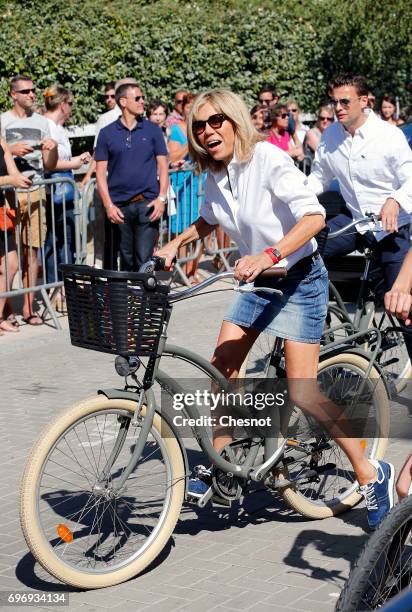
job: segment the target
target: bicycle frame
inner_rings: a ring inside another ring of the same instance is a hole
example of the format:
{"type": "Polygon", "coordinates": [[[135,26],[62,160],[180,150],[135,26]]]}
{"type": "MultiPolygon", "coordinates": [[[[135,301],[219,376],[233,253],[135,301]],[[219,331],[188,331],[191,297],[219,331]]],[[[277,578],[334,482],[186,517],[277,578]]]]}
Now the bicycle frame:
{"type": "MultiPolygon", "coordinates": [[[[280,444],[273,437],[252,438],[253,445],[242,465],[226,460],[215,450],[211,441],[207,436],[201,436],[194,426],[193,432],[200,447],[207,456],[213,465],[224,472],[246,480],[261,481],[270,469],[278,463],[283,455],[287,442],[286,438],[280,444]],[[264,444],[264,460],[255,466],[255,464],[260,448],[264,444]]],[[[148,367],[151,381],[161,382],[167,377],[159,368],[160,360],[166,357],[177,358],[190,364],[209,377],[211,382],[219,381],[222,391],[229,391],[231,385],[211,363],[191,350],[171,344],[167,344],[167,330],[172,311],[172,303],[191,297],[202,289],[220,280],[234,277],[232,272],[223,272],[203,281],[197,286],[189,288],[179,293],[171,294],[159,345],[157,357],[148,367]]],[[[126,393],[128,399],[138,400],[133,422],[143,424],[133,452],[127,467],[115,486],[116,490],[120,490],[136,467],[153,423],[154,414],[158,410],[153,389],[144,382],[132,391],[126,386],[125,391],[111,390],[99,390],[109,398],[124,398],[126,393]],[[143,403],[147,407],[144,419],[139,416],[143,403]]],[[[323,352],[333,352],[339,347],[368,334],[375,333],[377,341],[375,350],[369,357],[370,363],[365,378],[365,382],[375,362],[376,355],[380,347],[381,337],[379,330],[368,329],[367,331],[359,331],[342,340],[335,341],[322,348],[323,352]]],[[[280,365],[280,356],[282,340],[278,339],[271,357],[269,378],[285,377],[280,365]]],[[[189,418],[197,419],[201,416],[196,406],[185,405],[184,414],[189,418]]],[[[112,453],[114,462],[126,433],[121,428],[112,453]]],[[[176,429],[172,427],[181,447],[187,467],[186,452],[176,429]]],[[[103,478],[110,469],[111,455],[103,472],[103,478]]],[[[172,391],[180,391],[178,384],[173,380],[172,391]]],[[[171,418],[165,418],[170,426],[171,418]]],[[[147,375],[143,380],[147,382],[147,375]]]]}

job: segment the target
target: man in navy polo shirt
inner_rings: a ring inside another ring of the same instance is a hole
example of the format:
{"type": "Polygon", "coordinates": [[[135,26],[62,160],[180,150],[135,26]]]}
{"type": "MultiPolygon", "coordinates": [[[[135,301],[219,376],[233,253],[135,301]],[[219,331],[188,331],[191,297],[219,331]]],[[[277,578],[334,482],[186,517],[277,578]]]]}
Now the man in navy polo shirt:
{"type": "Polygon", "coordinates": [[[158,236],[159,220],[165,208],[168,179],[167,151],[161,129],[156,125],[142,118],[144,107],[144,98],[138,85],[128,83],[120,86],[116,91],[116,101],[122,112],[121,116],[115,121],[101,130],[97,140],[95,153],[97,185],[109,222],[119,225],[121,262],[122,270],[138,270],[141,264],[151,258],[158,236]]]}

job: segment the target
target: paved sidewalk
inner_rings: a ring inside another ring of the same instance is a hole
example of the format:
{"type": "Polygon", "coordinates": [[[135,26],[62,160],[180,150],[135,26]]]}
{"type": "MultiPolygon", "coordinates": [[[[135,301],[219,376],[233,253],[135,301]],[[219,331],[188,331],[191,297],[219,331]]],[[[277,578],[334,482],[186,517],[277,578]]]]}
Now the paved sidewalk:
{"type": "MultiPolygon", "coordinates": [[[[115,608],[125,611],[150,611],[163,612],[175,610],[218,611],[249,610],[263,612],[289,610],[311,612],[332,611],[351,564],[367,539],[365,511],[363,505],[336,518],[323,521],[307,521],[293,514],[278,497],[262,490],[246,498],[244,506],[234,508],[227,512],[208,508],[201,510],[185,505],[173,537],[161,555],[145,574],[119,586],[98,591],[79,592],[60,585],[35,563],[22,537],[18,515],[19,482],[26,457],[41,428],[62,408],[80,399],[94,394],[99,387],[121,386],[121,381],[113,369],[113,356],[73,348],[69,343],[66,320],[64,331],[22,327],[20,334],[3,336],[0,340],[1,409],[0,414],[0,460],[2,467],[0,534],[0,590],[49,591],[67,591],[70,595],[70,610],[96,611],[115,608]]],[[[233,295],[228,292],[199,297],[176,305],[169,335],[169,341],[187,346],[207,356],[211,355],[224,309],[233,295]]],[[[395,432],[412,432],[412,420],[406,416],[406,405],[411,396],[410,389],[393,408],[395,432]]],[[[403,439],[391,442],[387,457],[398,466],[409,449],[407,441],[403,439]]]]}

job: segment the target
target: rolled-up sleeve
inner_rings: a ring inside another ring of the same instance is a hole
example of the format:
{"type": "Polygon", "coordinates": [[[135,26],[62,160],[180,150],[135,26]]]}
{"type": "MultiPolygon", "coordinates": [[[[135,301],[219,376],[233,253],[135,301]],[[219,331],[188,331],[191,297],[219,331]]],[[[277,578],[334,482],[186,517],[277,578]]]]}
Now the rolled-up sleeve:
{"type": "Polygon", "coordinates": [[[399,134],[394,143],[394,149],[391,158],[393,171],[400,186],[398,189],[394,190],[391,195],[407,213],[412,213],[412,152],[403,134],[399,129],[399,134]]]}
{"type": "Polygon", "coordinates": [[[325,144],[322,139],[315,153],[315,156],[312,165],[310,174],[307,178],[307,185],[315,194],[319,194],[327,190],[334,177],[333,173],[329,167],[323,155],[325,144]]]}
{"type": "Polygon", "coordinates": [[[326,214],[325,210],[318,200],[313,190],[308,187],[306,177],[294,164],[291,158],[286,154],[276,151],[275,155],[266,156],[266,160],[265,174],[270,189],[275,196],[289,207],[294,217],[297,221],[306,215],[320,214],[325,218],[326,214]]]}

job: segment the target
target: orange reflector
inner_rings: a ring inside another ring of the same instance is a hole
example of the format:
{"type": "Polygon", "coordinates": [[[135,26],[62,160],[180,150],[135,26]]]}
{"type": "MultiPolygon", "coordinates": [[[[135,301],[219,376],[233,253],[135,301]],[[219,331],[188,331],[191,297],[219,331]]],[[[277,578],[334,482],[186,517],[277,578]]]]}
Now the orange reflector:
{"type": "Polygon", "coordinates": [[[293,447],[293,445],[297,446],[299,444],[297,440],[293,439],[288,439],[287,442],[288,445],[292,445],[293,447]]]}
{"type": "Polygon", "coordinates": [[[361,439],[360,442],[361,447],[364,452],[366,448],[366,439],[361,439]]]}
{"type": "Polygon", "coordinates": [[[59,524],[56,528],[57,533],[61,540],[67,543],[71,543],[73,540],[73,535],[69,528],[62,524],[59,524]]]}

